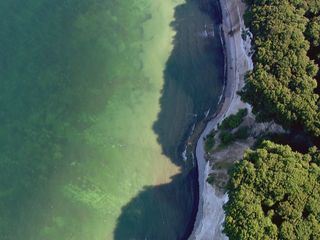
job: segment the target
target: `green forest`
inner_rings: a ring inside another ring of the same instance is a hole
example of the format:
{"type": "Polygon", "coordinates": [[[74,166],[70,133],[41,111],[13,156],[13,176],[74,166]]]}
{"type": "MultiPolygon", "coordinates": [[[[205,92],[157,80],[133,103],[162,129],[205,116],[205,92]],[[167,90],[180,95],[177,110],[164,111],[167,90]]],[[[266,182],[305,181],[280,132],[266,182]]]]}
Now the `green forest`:
{"type": "Polygon", "coordinates": [[[261,0],[259,1],[248,1],[250,8],[245,15],[245,19],[254,36],[254,52],[253,60],[255,65],[254,70],[247,75],[246,80],[246,85],[241,94],[242,98],[253,106],[253,110],[259,119],[264,121],[269,120],[274,120],[287,128],[303,128],[311,134],[315,136],[320,136],[320,114],[318,110],[319,97],[316,91],[317,86],[316,77],[319,70],[315,61],[319,62],[319,54],[314,54],[319,47],[319,16],[320,3],[318,0],[302,1],[267,1],[261,0]]]}
{"type": "Polygon", "coordinates": [[[253,55],[254,69],[245,76],[245,86],[240,93],[242,100],[252,105],[253,111],[258,121],[274,121],[292,133],[298,133],[303,135],[306,142],[311,139],[308,152],[300,152],[292,146],[278,144],[270,141],[263,141],[252,150],[247,150],[241,161],[235,164],[230,173],[231,177],[227,187],[229,198],[228,202],[224,207],[226,215],[224,226],[224,231],[231,240],[248,239],[320,239],[320,154],[318,149],[320,133],[319,90],[320,40],[320,0],[246,0],[248,8],[244,16],[246,24],[253,34],[253,55]]]}
{"type": "Polygon", "coordinates": [[[247,151],[242,161],[233,167],[232,179],[229,184],[230,191],[229,194],[229,201],[225,206],[225,210],[227,215],[225,231],[230,239],[286,239],[290,240],[299,239],[320,239],[320,224],[319,220],[320,212],[320,207],[319,203],[320,199],[320,168],[318,165],[320,162],[319,153],[313,149],[310,153],[304,154],[292,151],[291,147],[276,144],[265,140],[257,150],[251,151],[247,151]]]}

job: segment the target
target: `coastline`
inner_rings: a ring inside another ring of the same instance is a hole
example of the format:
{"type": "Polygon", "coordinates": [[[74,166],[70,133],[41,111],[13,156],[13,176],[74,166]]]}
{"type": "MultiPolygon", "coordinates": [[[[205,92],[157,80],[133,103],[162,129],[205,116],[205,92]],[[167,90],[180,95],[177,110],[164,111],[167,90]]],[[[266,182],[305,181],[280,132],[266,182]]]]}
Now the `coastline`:
{"type": "Polygon", "coordinates": [[[240,0],[219,0],[222,17],[221,35],[222,35],[225,60],[225,87],[220,107],[218,109],[208,121],[204,130],[201,134],[197,142],[196,149],[196,156],[198,168],[199,198],[198,210],[193,230],[189,239],[205,240],[208,239],[228,239],[222,232],[222,225],[224,218],[223,204],[227,201],[227,194],[220,194],[210,185],[205,181],[212,170],[210,164],[205,160],[204,143],[204,137],[210,133],[225,117],[238,111],[238,109],[245,107],[250,108],[248,104],[242,102],[237,93],[244,85],[244,74],[253,67],[251,59],[249,54],[250,50],[250,42],[244,42],[241,35],[241,29],[245,29],[244,23],[242,18],[245,8],[244,3],[240,0]]]}

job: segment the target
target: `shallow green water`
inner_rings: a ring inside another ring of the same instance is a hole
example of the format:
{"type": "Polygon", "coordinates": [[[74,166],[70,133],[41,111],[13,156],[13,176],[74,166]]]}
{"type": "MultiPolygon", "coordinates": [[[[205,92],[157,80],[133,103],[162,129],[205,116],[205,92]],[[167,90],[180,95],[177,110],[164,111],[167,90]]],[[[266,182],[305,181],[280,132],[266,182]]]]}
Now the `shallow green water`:
{"type": "Polygon", "coordinates": [[[4,240],[56,240],[73,239],[82,240],[123,239],[181,239],[192,223],[192,213],[195,201],[195,181],[192,159],[184,162],[181,156],[181,147],[188,129],[195,119],[194,113],[200,114],[216,103],[221,91],[223,63],[219,38],[209,39],[199,36],[204,25],[213,23],[211,18],[199,9],[199,2],[195,0],[133,0],[129,1],[121,0],[1,0],[0,5],[0,85],[0,238],[4,240]]]}

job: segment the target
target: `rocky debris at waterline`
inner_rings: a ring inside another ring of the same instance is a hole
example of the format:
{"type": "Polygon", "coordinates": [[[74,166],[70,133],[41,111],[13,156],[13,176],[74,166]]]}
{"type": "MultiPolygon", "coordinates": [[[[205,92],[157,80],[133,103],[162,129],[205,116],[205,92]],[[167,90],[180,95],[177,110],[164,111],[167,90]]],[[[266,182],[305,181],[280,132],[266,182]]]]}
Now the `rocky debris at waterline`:
{"type": "Polygon", "coordinates": [[[211,170],[209,163],[205,161],[204,142],[203,138],[213,130],[227,116],[236,112],[241,108],[245,107],[250,108],[247,104],[243,103],[240,98],[236,93],[243,87],[245,81],[243,81],[245,73],[253,67],[250,51],[250,40],[245,42],[241,35],[241,30],[245,28],[242,17],[245,7],[241,0],[220,0],[221,11],[222,15],[222,28],[224,47],[224,53],[226,57],[226,86],[224,91],[223,102],[219,111],[211,121],[207,125],[204,131],[197,142],[196,153],[199,175],[199,206],[194,229],[189,239],[206,240],[218,240],[227,238],[222,232],[222,225],[224,218],[223,204],[228,200],[225,194],[221,196],[208,184],[206,180],[211,170]]]}

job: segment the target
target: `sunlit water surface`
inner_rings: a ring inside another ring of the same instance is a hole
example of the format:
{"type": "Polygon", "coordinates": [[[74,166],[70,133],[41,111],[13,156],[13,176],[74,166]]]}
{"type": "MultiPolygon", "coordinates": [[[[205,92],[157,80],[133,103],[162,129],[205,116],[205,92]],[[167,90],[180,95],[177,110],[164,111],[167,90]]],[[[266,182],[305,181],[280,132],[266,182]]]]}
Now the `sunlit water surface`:
{"type": "Polygon", "coordinates": [[[0,5],[0,153],[0,238],[4,240],[35,240],[180,239],[186,236],[192,225],[196,203],[196,182],[193,160],[184,161],[181,155],[187,134],[193,122],[211,106],[215,107],[222,89],[223,60],[217,25],[202,9],[211,9],[207,1],[187,0],[27,0],[1,0],[0,5]],[[209,31],[215,31],[215,37],[210,35],[209,31]]]}

